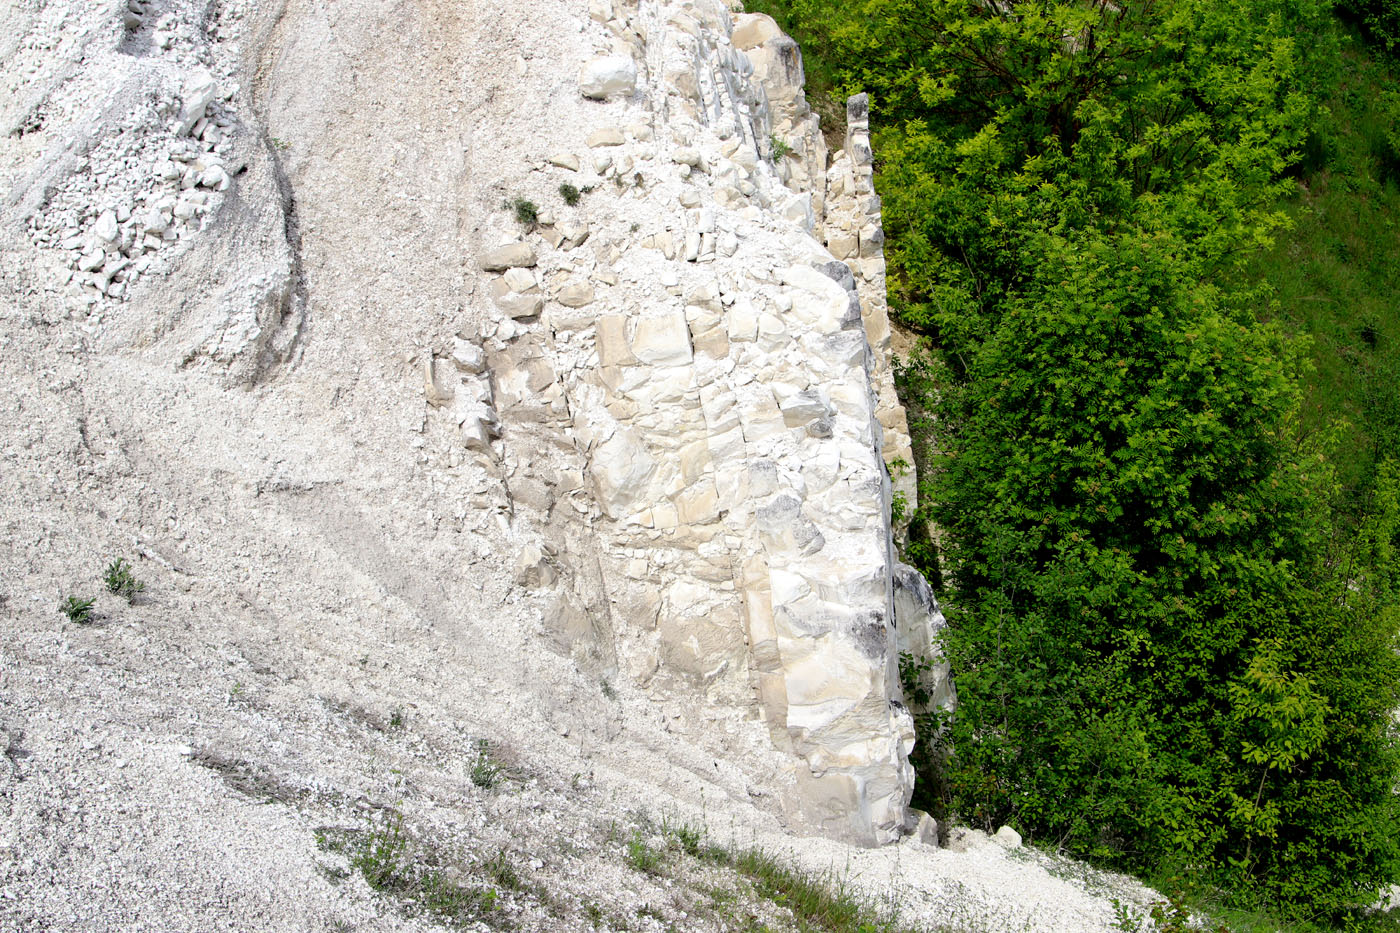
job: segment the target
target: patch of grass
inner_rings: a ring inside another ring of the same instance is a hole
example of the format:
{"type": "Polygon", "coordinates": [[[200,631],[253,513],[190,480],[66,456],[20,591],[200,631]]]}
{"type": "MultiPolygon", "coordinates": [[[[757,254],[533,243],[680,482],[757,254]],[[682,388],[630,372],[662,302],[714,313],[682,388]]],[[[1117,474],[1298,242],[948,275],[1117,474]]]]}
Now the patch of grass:
{"type": "Polygon", "coordinates": [[[812,875],[785,865],[772,855],[757,849],[749,849],[736,854],[733,862],[735,869],[750,879],[759,893],[774,903],[791,911],[801,928],[839,933],[897,933],[902,930],[893,919],[882,916],[846,891],[837,879],[812,875]]]}
{"type": "Polygon", "coordinates": [[[503,777],[503,768],[491,757],[489,741],[482,739],[477,742],[476,755],[473,761],[470,773],[470,779],[475,786],[485,789],[490,789],[499,784],[503,777]]]}
{"type": "Polygon", "coordinates": [[[523,882],[511,861],[507,850],[503,848],[494,856],[482,864],[483,871],[497,886],[505,890],[518,891],[524,888],[523,882]]]}
{"type": "Polygon", "coordinates": [[[59,609],[72,623],[82,625],[91,623],[93,619],[93,607],[96,599],[82,599],[76,596],[70,596],[60,603],[59,609]]]}
{"type": "Polygon", "coordinates": [[[391,714],[388,723],[388,727],[395,730],[403,728],[405,724],[404,712],[400,709],[394,709],[391,714]]]}
{"type": "Polygon", "coordinates": [[[568,206],[577,206],[580,202],[582,194],[579,188],[570,183],[566,182],[559,185],[559,193],[568,206]]]}
{"type": "Polygon", "coordinates": [[[700,831],[688,826],[680,826],[674,831],[673,836],[684,852],[692,857],[700,857],[702,836],[700,831]]]}
{"type": "Polygon", "coordinates": [[[1344,31],[1341,37],[1342,60],[1338,80],[1325,102],[1330,111],[1327,136],[1316,144],[1317,154],[1304,165],[1295,193],[1280,205],[1292,221],[1292,228],[1276,234],[1274,248],[1255,257],[1247,275],[1273,287],[1282,323],[1311,339],[1312,370],[1303,374],[1304,429],[1314,433],[1344,420],[1331,455],[1344,486],[1363,497],[1377,462],[1400,449],[1400,307],[1400,262],[1400,178],[1386,140],[1396,127],[1397,113],[1389,91],[1400,83],[1400,67],[1372,57],[1356,33],[1344,31]]]}
{"type": "Polygon", "coordinates": [[[481,921],[494,926],[500,919],[494,915],[500,895],[494,888],[463,883],[441,869],[426,867],[427,863],[438,860],[430,854],[417,852],[415,845],[404,830],[402,816],[395,812],[376,827],[335,837],[324,831],[317,834],[317,842],[323,849],[347,853],[352,868],[359,873],[373,890],[394,896],[411,910],[424,911],[460,926],[481,921]]]}
{"type": "Polygon", "coordinates": [[[793,153],[793,149],[787,141],[775,135],[770,137],[770,149],[772,158],[775,163],[780,162],[785,158],[793,153]]]}
{"type": "Polygon", "coordinates": [[[650,875],[659,875],[664,862],[664,857],[662,853],[648,845],[640,829],[635,829],[626,844],[626,860],[629,866],[635,870],[650,875]]]}
{"type": "Polygon", "coordinates": [[[134,602],[137,595],[145,589],[145,584],[135,578],[130,564],[121,558],[116,558],[104,571],[103,581],[108,591],[116,595],[126,598],[129,604],[134,602]]]}

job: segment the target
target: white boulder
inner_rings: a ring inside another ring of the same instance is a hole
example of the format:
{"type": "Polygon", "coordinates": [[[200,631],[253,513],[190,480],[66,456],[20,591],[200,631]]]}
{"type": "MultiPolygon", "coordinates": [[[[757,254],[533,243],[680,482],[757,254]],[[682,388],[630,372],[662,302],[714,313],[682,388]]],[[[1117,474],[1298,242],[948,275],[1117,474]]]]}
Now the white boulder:
{"type": "Polygon", "coordinates": [[[584,64],[579,73],[579,90],[586,99],[603,100],[613,97],[630,95],[636,88],[637,70],[631,57],[616,55],[596,58],[584,64]]]}

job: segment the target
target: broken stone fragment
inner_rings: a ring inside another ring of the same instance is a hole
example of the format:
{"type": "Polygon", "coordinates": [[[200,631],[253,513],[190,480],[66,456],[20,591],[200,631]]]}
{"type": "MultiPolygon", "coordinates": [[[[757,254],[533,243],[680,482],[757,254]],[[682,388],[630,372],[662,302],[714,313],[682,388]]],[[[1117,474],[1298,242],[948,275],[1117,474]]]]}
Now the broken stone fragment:
{"type": "Polygon", "coordinates": [[[182,95],[183,102],[180,116],[179,135],[188,134],[198,121],[204,117],[206,109],[216,96],[216,84],[212,75],[206,70],[201,69],[190,76],[185,83],[182,95]]]}
{"type": "Polygon", "coordinates": [[[623,132],[615,127],[606,127],[594,131],[587,138],[587,145],[591,148],[621,146],[626,142],[623,132]]]}
{"type": "Polygon", "coordinates": [[[778,408],[783,414],[783,423],[790,427],[804,427],[813,422],[832,413],[821,397],[809,388],[805,391],[791,396],[778,404],[778,408]]]}
{"type": "Polygon", "coordinates": [[[776,22],[768,15],[758,13],[738,15],[735,19],[735,24],[730,40],[734,48],[742,51],[756,48],[783,34],[776,22]]]}
{"type": "Polygon", "coordinates": [[[491,286],[493,303],[500,309],[512,318],[519,319],[534,317],[543,311],[545,297],[532,287],[529,293],[520,293],[512,290],[504,279],[496,279],[491,286]]]}
{"type": "Polygon", "coordinates": [[[1019,849],[1022,845],[1022,837],[1017,831],[1008,826],[1002,826],[998,830],[992,837],[992,841],[1006,849],[1019,849]]]}
{"type": "Polygon", "coordinates": [[[452,358],[458,369],[471,374],[478,374],[484,371],[486,367],[485,355],[481,347],[475,343],[459,338],[455,338],[452,358]]]}
{"type": "Polygon", "coordinates": [[[911,834],[921,843],[925,845],[935,847],[939,846],[938,837],[938,823],[932,816],[921,810],[912,809],[908,812],[914,819],[914,826],[911,834]]]}
{"type": "MultiPolygon", "coordinates": [[[[775,497],[771,502],[755,510],[755,517],[760,536],[770,552],[794,551],[806,555],[814,554],[825,546],[825,539],[816,526],[803,512],[801,501],[792,492],[785,492],[775,497]]],[[[775,602],[779,599],[775,577],[775,602]]],[[[794,603],[796,597],[780,601],[794,603]]]]}
{"type": "Polygon", "coordinates": [[[595,336],[596,346],[600,366],[606,367],[635,364],[637,360],[631,351],[626,336],[626,328],[627,316],[620,314],[608,314],[599,318],[596,324],[595,336]]]}
{"type": "Polygon", "coordinates": [[[557,229],[561,237],[561,242],[565,249],[571,249],[581,245],[588,239],[590,232],[589,224],[581,222],[577,223],[564,222],[558,225],[557,229]]]}
{"type": "Polygon", "coordinates": [[[463,407],[468,409],[459,422],[459,433],[465,447],[478,452],[489,453],[491,440],[500,435],[500,425],[495,409],[491,405],[481,402],[472,402],[463,407]]]}
{"type": "Polygon", "coordinates": [[[228,177],[221,165],[213,164],[199,176],[198,185],[205,187],[214,188],[222,191],[228,187],[228,177]]]}
{"type": "Polygon", "coordinates": [[[434,407],[440,407],[452,401],[455,394],[450,384],[443,380],[437,368],[435,358],[429,355],[424,358],[423,367],[424,391],[427,402],[434,407]]]}
{"type": "Polygon", "coordinates": [[[636,65],[629,56],[606,56],[591,60],[582,66],[579,76],[580,93],[586,98],[597,100],[604,100],[610,97],[630,95],[635,89],[637,77],[636,65]]]}
{"type": "Polygon", "coordinates": [[[491,249],[479,255],[478,260],[480,266],[484,271],[499,272],[516,267],[534,267],[538,259],[533,249],[528,243],[516,242],[491,249]]]}
{"type": "Polygon", "coordinates": [[[675,311],[656,317],[638,321],[631,345],[632,353],[641,361],[658,365],[673,365],[691,362],[692,351],[688,326],[683,312],[675,311]]]}
{"type": "Polygon", "coordinates": [[[591,284],[586,281],[582,282],[572,282],[566,285],[561,289],[558,299],[559,303],[567,307],[576,308],[585,306],[594,300],[594,290],[591,284]]]}
{"type": "Polygon", "coordinates": [[[531,269],[522,267],[507,269],[502,278],[510,290],[521,293],[525,293],[531,291],[537,287],[538,283],[535,272],[531,269]]]}
{"type": "Polygon", "coordinates": [[[556,153],[548,158],[549,163],[557,167],[576,172],[580,170],[580,160],[576,155],[568,153],[556,153]]]}
{"type": "Polygon", "coordinates": [[[532,587],[550,586],[556,581],[557,575],[553,567],[552,555],[535,543],[525,546],[517,557],[514,576],[517,583],[523,586],[532,587]]]}
{"type": "Polygon", "coordinates": [[[109,210],[103,212],[98,218],[93,228],[94,236],[106,243],[113,243],[118,237],[119,233],[117,221],[114,211],[109,210]]]}

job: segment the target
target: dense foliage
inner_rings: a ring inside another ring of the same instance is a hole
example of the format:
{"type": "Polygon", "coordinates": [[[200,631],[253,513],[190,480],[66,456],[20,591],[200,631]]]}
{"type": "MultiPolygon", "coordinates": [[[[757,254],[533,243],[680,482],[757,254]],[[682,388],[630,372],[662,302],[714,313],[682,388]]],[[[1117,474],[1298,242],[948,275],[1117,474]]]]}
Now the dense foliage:
{"type": "Polygon", "coordinates": [[[1400,869],[1400,817],[1394,792],[1400,764],[1390,712],[1400,705],[1396,600],[1397,468],[1379,455],[1343,510],[1325,433],[1301,432],[1300,388],[1308,347],[1278,322],[1271,290],[1248,265],[1289,222],[1280,204],[1327,124],[1320,91],[1334,81],[1338,34],[1321,0],[990,0],[776,0],[768,4],[848,88],[873,92],[894,306],[904,323],[929,335],[937,352],[906,369],[904,389],[938,426],[924,466],[922,519],[940,529],[939,567],[952,622],[947,641],[961,707],[944,735],[951,751],[933,775],[955,815],[993,828],[1002,821],[1067,850],[1147,871],[1173,865],[1230,886],[1240,898],[1316,919],[1364,904],[1400,869]]]}
{"type": "Polygon", "coordinates": [[[1357,22],[1376,46],[1384,52],[1391,55],[1400,54],[1400,0],[1340,0],[1338,7],[1340,12],[1357,22]]]}

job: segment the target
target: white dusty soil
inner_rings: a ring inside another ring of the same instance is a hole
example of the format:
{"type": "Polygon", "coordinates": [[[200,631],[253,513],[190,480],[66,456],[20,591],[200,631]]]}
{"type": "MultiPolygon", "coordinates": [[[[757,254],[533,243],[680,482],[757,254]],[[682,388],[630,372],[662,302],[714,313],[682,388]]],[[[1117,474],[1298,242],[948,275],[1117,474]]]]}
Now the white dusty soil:
{"type": "MultiPolygon", "coordinates": [[[[237,88],[228,166],[243,162],[271,204],[283,185],[295,199],[291,259],[251,236],[268,228],[258,203],[160,251],[172,277],[155,269],[121,301],[64,286],[68,257],[36,240],[22,213],[35,184],[59,188],[54,204],[83,193],[43,174],[71,154],[71,139],[113,122],[107,95],[131,66],[116,3],[5,0],[0,16],[3,128],[26,119],[25,100],[47,87],[46,126],[0,140],[0,522],[0,930],[435,930],[442,919],[365,884],[336,843],[401,815],[415,858],[500,894],[481,924],[527,929],[743,929],[752,917],[781,929],[791,918],[727,870],[670,849],[659,875],[629,865],[627,842],[667,847],[661,824],[704,827],[713,840],[763,848],[806,870],[826,874],[915,929],[1102,930],[1114,925],[1113,896],[1141,903],[1152,895],[1132,882],[977,839],[961,853],[913,841],[871,850],[788,834],[762,762],[773,753],[766,728],[722,709],[658,699],[626,682],[606,682],[548,646],[545,598],[513,582],[515,555],[542,531],[463,506],[486,480],[444,470],[450,440],[427,431],[417,353],[446,345],[474,312],[475,255],[510,230],[502,199],[547,194],[552,182],[529,169],[565,139],[582,139],[596,118],[576,86],[578,63],[608,47],[582,0],[263,0],[148,4],[155,13],[191,9],[162,60],[173,74],[200,64],[237,88]],[[205,321],[221,276],[257,275],[283,261],[298,265],[302,278],[274,352],[225,361],[205,321]],[[133,603],[102,591],[102,568],[121,556],[147,586],[133,603]],[[97,598],[94,622],[72,625],[57,609],[67,596],[97,598]],[[493,788],[472,781],[483,742],[504,775],[493,788]],[[493,879],[484,864],[502,853],[522,881],[518,891],[493,879]],[[204,38],[180,31],[204,14],[204,38]]],[[[96,202],[122,186],[120,165],[87,194],[96,202]]]]}

